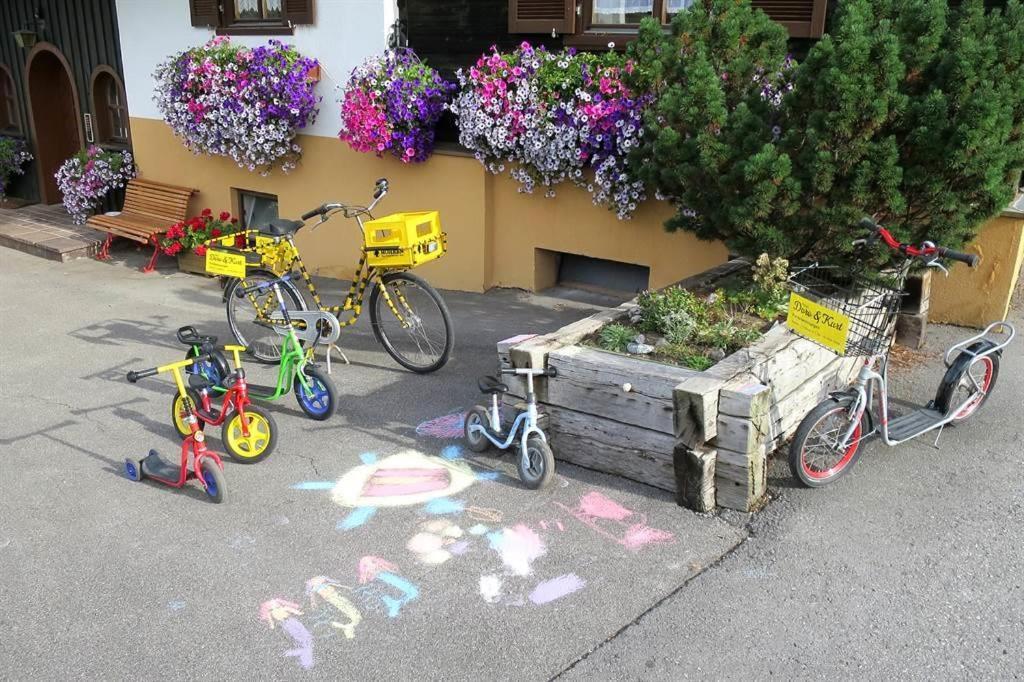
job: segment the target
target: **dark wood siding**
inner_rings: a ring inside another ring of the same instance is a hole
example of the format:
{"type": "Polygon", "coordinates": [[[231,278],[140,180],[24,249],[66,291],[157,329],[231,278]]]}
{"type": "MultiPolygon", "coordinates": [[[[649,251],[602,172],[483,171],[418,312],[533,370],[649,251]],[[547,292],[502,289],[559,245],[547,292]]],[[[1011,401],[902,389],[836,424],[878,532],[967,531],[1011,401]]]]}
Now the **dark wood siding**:
{"type": "MultiPolygon", "coordinates": [[[[13,31],[33,28],[33,12],[39,7],[45,25],[38,39],[55,45],[69,62],[78,97],[81,113],[92,113],[91,76],[96,66],[109,65],[123,81],[123,68],[120,52],[115,0],[0,0],[0,62],[8,66],[13,76],[18,94],[18,104],[24,136],[30,138],[29,114],[24,69],[28,48],[18,48],[12,35],[13,31]]],[[[12,193],[23,198],[38,199],[38,192],[35,169],[29,167],[12,188],[12,193]]],[[[35,149],[34,140],[29,139],[30,148],[35,149]]]]}

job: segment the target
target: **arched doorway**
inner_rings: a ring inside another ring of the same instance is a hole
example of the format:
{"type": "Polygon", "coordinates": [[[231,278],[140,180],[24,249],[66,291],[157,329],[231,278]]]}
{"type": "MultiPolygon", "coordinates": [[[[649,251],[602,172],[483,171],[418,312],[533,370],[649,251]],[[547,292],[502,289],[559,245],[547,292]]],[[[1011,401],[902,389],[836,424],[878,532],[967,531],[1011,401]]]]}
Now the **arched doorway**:
{"type": "Polygon", "coordinates": [[[37,166],[39,170],[41,200],[47,204],[59,203],[62,199],[54,175],[62,163],[81,148],[80,119],[77,93],[67,61],[56,47],[47,43],[40,43],[33,48],[26,61],[26,78],[33,137],[35,141],[37,166]]]}

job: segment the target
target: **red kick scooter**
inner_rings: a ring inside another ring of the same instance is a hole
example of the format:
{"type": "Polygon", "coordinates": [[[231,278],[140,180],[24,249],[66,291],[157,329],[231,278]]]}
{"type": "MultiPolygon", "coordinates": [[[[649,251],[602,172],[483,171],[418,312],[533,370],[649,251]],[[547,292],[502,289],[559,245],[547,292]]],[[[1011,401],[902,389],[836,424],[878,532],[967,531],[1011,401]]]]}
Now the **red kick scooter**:
{"type": "Polygon", "coordinates": [[[126,476],[137,482],[147,477],[169,486],[181,488],[192,478],[199,479],[212,503],[219,503],[224,500],[226,489],[221,458],[218,454],[206,448],[204,434],[200,427],[194,404],[187,391],[181,374],[183,368],[212,360],[208,354],[163,366],[140,371],[129,371],[126,379],[135,384],[139,379],[169,371],[173,372],[183,410],[181,421],[191,430],[182,443],[180,464],[176,465],[162,458],[156,450],[150,450],[149,455],[142,459],[126,458],[124,466],[126,476]],[[191,472],[189,466],[191,460],[191,472]]]}

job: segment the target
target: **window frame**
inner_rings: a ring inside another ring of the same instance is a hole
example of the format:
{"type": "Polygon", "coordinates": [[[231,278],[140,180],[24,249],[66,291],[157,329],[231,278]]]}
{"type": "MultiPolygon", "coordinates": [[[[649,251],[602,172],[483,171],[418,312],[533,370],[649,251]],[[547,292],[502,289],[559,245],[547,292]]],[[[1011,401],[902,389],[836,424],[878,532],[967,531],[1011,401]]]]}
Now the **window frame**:
{"type": "Polygon", "coordinates": [[[0,133],[6,136],[21,137],[25,134],[21,121],[20,110],[17,88],[11,70],[5,65],[0,63],[0,107],[2,107],[2,118],[0,124],[4,124],[0,129],[0,133]]]}
{"type": "Polygon", "coordinates": [[[294,25],[288,16],[286,10],[286,0],[280,0],[281,6],[281,15],[279,19],[269,19],[265,18],[267,0],[256,0],[260,6],[261,18],[257,19],[243,19],[238,15],[238,0],[222,0],[221,5],[220,22],[216,29],[216,35],[294,35],[294,25]]]}
{"type": "Polygon", "coordinates": [[[94,69],[90,82],[90,87],[95,143],[103,148],[118,149],[127,149],[131,147],[131,130],[127,94],[119,74],[109,65],[100,65],[94,69]],[[113,131],[113,110],[121,111],[124,137],[115,137],[113,131]],[[116,95],[119,102],[110,102],[111,94],[116,95]]]}
{"type": "MultiPolygon", "coordinates": [[[[593,20],[594,0],[579,0],[580,20],[576,33],[563,35],[565,45],[582,48],[607,48],[609,43],[614,43],[617,50],[624,49],[627,43],[636,38],[638,34],[639,24],[595,24],[593,20]]],[[[660,18],[660,23],[667,28],[667,0],[652,0],[652,8],[651,17],[660,18]]]]}

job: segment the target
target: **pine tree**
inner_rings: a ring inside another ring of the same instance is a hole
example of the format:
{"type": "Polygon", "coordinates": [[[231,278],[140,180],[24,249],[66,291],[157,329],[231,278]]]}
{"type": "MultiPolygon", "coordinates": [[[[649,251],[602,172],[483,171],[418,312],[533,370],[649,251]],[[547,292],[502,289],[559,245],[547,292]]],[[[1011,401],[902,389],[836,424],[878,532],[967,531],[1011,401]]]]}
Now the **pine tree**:
{"type": "Polygon", "coordinates": [[[722,239],[737,253],[821,257],[840,261],[855,237],[854,225],[863,215],[875,215],[906,241],[932,240],[956,248],[972,236],[983,221],[1002,210],[1013,196],[1012,179],[1024,164],[1024,11],[1021,0],[1008,0],[1004,9],[985,10],[980,0],[969,0],[951,11],[944,0],[845,0],[839,4],[831,33],[815,44],[792,75],[785,68],[785,37],[745,0],[706,0],[676,18],[670,35],[646,24],[630,56],[636,63],[636,87],[650,88],[657,96],[647,120],[645,141],[632,160],[648,183],[678,208],[667,229],[688,229],[704,239],[722,239]],[[779,99],[792,76],[792,92],[779,99]]]}

